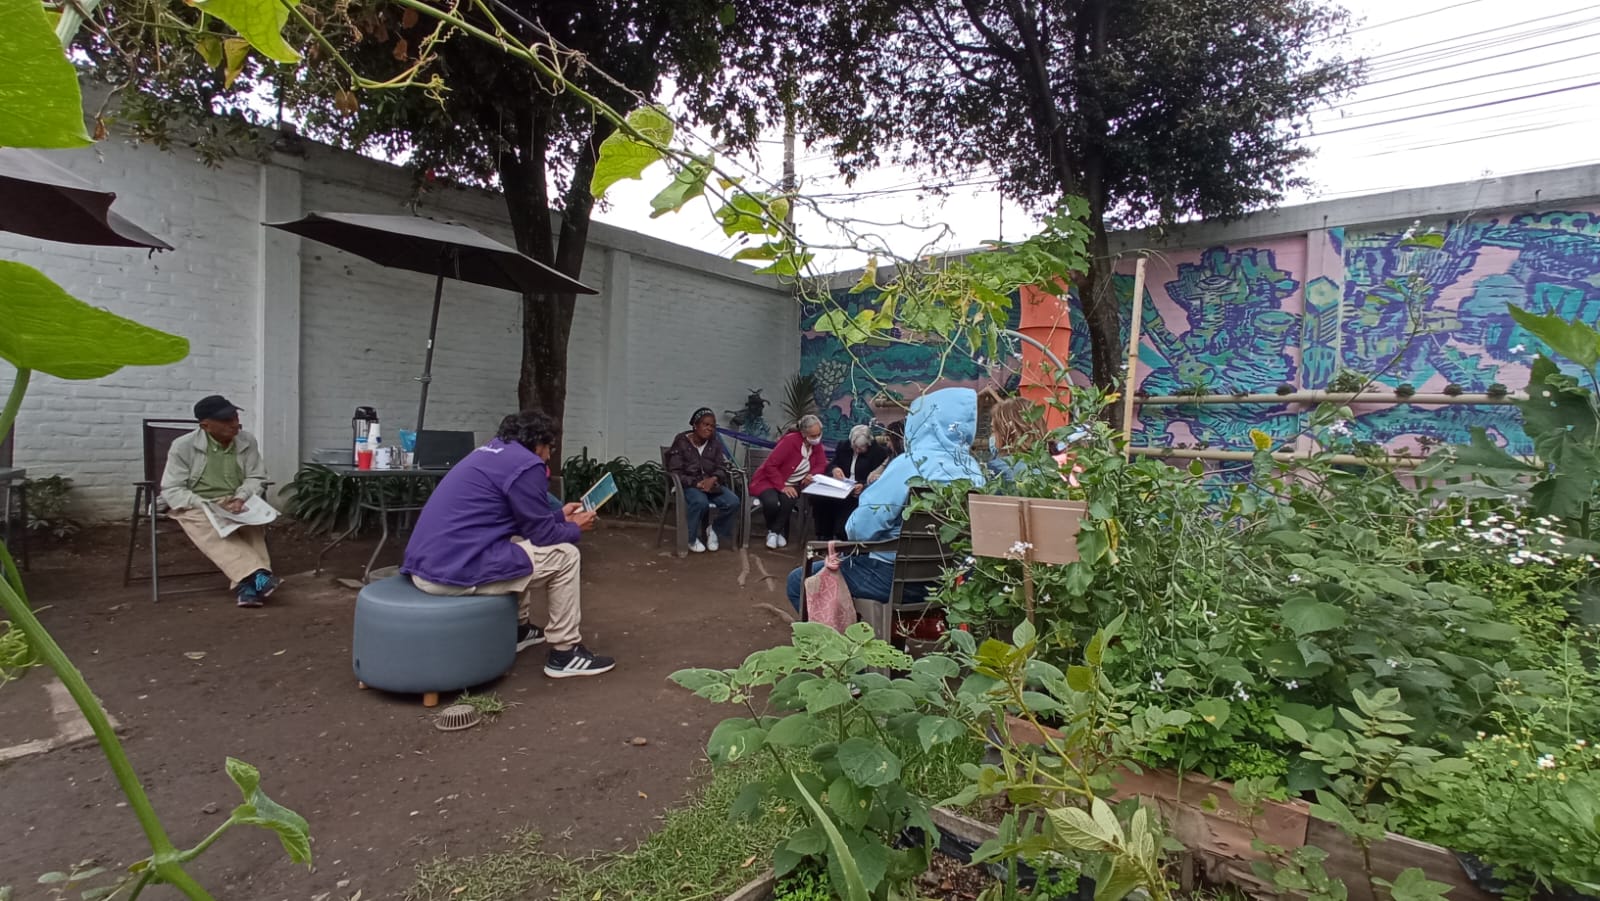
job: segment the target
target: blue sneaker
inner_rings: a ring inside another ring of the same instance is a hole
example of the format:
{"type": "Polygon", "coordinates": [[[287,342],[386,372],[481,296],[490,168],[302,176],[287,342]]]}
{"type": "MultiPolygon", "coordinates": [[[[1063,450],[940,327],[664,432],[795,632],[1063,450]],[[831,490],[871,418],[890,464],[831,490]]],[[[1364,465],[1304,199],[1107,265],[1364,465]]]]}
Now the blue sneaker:
{"type": "Polygon", "coordinates": [[[277,578],[270,572],[266,570],[259,570],[252,576],[254,592],[261,601],[269,597],[281,583],[281,579],[277,578]]]}
{"type": "Polygon", "coordinates": [[[253,579],[246,579],[240,583],[236,590],[237,606],[241,608],[258,608],[262,606],[262,600],[255,587],[253,579]]]}

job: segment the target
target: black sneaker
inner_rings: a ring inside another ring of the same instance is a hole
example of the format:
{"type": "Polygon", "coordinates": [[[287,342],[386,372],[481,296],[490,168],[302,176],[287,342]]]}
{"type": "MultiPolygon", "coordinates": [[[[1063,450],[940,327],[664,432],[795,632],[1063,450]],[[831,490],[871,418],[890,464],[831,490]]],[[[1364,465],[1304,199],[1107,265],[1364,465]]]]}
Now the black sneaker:
{"type": "Polygon", "coordinates": [[[518,624],[517,630],[516,651],[518,652],[532,646],[544,643],[546,639],[543,630],[539,627],[526,623],[518,624]]]}
{"type": "Polygon", "coordinates": [[[599,675],[614,669],[615,662],[612,658],[595,655],[579,643],[567,651],[550,650],[544,670],[546,675],[552,678],[562,678],[599,675]]]}
{"type": "Polygon", "coordinates": [[[256,572],[253,577],[255,593],[260,600],[266,600],[281,584],[281,580],[269,571],[263,569],[256,572]]]}

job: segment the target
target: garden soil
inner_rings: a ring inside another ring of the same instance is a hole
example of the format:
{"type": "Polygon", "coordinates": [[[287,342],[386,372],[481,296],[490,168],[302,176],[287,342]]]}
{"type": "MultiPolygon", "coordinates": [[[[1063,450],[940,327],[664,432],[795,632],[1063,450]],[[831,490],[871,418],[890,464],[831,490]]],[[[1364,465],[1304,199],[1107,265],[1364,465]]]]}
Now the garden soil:
{"type": "MultiPolygon", "coordinates": [[[[151,604],[147,585],[121,586],[127,531],[96,528],[59,547],[36,548],[26,582],[43,619],[121,726],[126,749],[175,842],[186,847],[209,833],[239,800],[222,764],[231,755],[261,768],[263,791],[310,820],[315,867],[292,866],[270,833],[238,827],[211,849],[191,870],[222,900],[401,898],[421,861],[497,848],[513,830],[529,828],[545,836],[548,849],[576,855],[632,848],[705,777],[704,743],[715,723],[728,713],[667,682],[668,673],[687,666],[736,666],[749,652],[787,640],[782,586],[777,582],[798,555],[762,550],[673,557],[656,549],[654,529],[611,524],[583,542],[583,624],[586,644],[619,660],[616,671],[594,678],[553,680],[542,675],[543,648],[524,650],[513,670],[485,689],[516,705],[497,720],[462,732],[438,732],[418,698],[359,689],[351,671],[350,644],[354,590],[337,581],[359,576],[371,542],[336,548],[321,576],[310,574],[320,541],[275,529],[272,548],[284,585],[262,610],[237,610],[219,575],[171,582],[206,588],[151,604]]],[[[88,859],[121,867],[149,853],[97,747],[90,742],[0,765],[0,885],[14,884],[19,900],[46,896],[36,876],[88,859]]],[[[29,697],[11,685],[0,718],[0,746],[36,738],[38,712],[9,710],[29,697]]],[[[188,570],[197,562],[179,536],[167,537],[165,567],[188,570]]],[[[144,893],[146,900],[178,896],[165,888],[144,893]]],[[[395,563],[399,550],[391,544],[380,563],[395,563]]],[[[28,681],[47,682],[49,673],[35,669],[28,681]]]]}

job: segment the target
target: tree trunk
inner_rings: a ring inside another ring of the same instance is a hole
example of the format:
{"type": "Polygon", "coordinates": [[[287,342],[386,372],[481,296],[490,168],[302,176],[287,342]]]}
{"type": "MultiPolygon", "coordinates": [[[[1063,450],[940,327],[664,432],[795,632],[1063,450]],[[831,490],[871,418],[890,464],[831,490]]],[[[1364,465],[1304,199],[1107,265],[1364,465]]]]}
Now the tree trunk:
{"type": "MultiPolygon", "coordinates": [[[[569,186],[565,193],[559,228],[554,227],[545,178],[545,156],[549,148],[547,123],[530,114],[513,130],[521,157],[511,161],[502,156],[502,185],[519,250],[569,276],[580,278],[594,202],[589,190],[600,144],[613,129],[605,120],[599,120],[574,165],[569,186]]],[[[522,355],[518,383],[519,407],[544,412],[562,425],[563,434],[569,355],[568,348],[576,302],[573,294],[526,294],[522,304],[522,355]]],[[[560,435],[552,449],[551,474],[560,476],[564,442],[560,435]]]]}

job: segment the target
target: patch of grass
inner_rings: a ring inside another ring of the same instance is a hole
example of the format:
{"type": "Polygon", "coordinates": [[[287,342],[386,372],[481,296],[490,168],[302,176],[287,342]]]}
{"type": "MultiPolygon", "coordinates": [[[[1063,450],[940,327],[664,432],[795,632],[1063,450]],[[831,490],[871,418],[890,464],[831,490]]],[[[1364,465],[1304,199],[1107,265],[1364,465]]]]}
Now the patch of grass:
{"type": "Polygon", "coordinates": [[[513,704],[506,702],[495,693],[476,694],[469,692],[465,692],[456,698],[453,703],[466,705],[474,708],[487,720],[493,720],[510,708],[513,704]]]}
{"type": "Polygon", "coordinates": [[[766,777],[774,764],[759,758],[715,774],[703,791],[686,806],[667,813],[661,827],[633,852],[572,859],[542,851],[538,834],[526,831],[510,835],[506,849],[464,858],[442,858],[419,866],[417,881],[405,896],[410,901],[521,901],[537,888],[554,901],[645,901],[708,901],[723,896],[763,871],[777,842],[796,827],[798,812],[770,806],[756,822],[732,822],[728,814],[733,800],[747,782],[766,777]]]}

